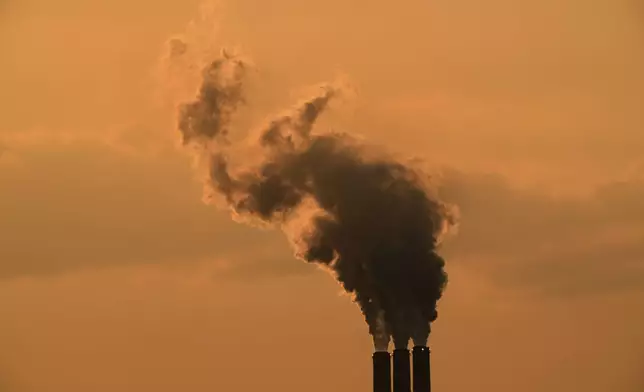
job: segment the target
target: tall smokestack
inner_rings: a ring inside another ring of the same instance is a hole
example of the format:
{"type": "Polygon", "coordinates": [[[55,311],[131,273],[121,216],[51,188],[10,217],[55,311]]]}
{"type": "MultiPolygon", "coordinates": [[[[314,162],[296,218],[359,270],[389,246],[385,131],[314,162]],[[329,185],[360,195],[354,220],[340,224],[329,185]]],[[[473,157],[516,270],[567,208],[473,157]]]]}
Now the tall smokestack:
{"type": "Polygon", "coordinates": [[[388,351],[378,351],[373,353],[373,392],[391,392],[391,357],[388,351]]]}
{"type": "Polygon", "coordinates": [[[411,392],[411,376],[410,357],[410,353],[408,349],[395,349],[393,353],[393,392],[411,392]]]}
{"type": "Polygon", "coordinates": [[[413,392],[431,392],[430,369],[430,351],[428,347],[424,346],[417,346],[412,349],[413,361],[413,392]]]}

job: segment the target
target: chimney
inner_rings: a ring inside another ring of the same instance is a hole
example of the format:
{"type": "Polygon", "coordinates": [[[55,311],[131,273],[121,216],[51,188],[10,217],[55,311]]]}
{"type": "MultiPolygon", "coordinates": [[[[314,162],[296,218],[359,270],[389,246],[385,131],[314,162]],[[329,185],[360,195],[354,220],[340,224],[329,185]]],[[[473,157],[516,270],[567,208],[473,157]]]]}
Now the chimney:
{"type": "Polygon", "coordinates": [[[410,353],[408,349],[395,349],[393,353],[393,392],[411,392],[411,378],[410,357],[410,353]]]}
{"type": "Polygon", "coordinates": [[[389,352],[385,351],[376,351],[373,355],[373,392],[391,392],[391,358],[389,352]]]}
{"type": "Polygon", "coordinates": [[[430,351],[428,347],[424,346],[417,346],[412,349],[413,361],[413,392],[431,392],[430,369],[430,351]]]}

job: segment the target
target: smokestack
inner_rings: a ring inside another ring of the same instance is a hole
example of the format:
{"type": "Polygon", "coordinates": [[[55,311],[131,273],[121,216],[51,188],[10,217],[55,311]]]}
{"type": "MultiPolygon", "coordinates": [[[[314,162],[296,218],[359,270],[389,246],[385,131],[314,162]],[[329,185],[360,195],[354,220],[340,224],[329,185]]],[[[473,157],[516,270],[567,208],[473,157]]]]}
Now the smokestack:
{"type": "Polygon", "coordinates": [[[424,346],[417,346],[412,349],[413,359],[413,392],[431,392],[430,369],[430,351],[428,347],[424,346]]]}
{"type": "Polygon", "coordinates": [[[385,351],[378,351],[373,353],[373,392],[391,392],[391,358],[389,352],[385,351]]]}
{"type": "Polygon", "coordinates": [[[411,376],[410,357],[410,353],[408,349],[395,349],[393,353],[393,392],[411,392],[411,376]]]}

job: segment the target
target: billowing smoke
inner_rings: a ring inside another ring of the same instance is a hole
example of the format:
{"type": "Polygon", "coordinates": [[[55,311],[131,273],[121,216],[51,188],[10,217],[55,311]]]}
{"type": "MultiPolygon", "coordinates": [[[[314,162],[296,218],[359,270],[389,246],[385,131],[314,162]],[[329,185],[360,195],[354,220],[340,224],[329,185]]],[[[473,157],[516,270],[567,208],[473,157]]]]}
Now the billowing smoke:
{"type": "Polygon", "coordinates": [[[281,228],[288,236],[295,248],[297,257],[328,268],[347,292],[351,293],[364,314],[377,350],[386,350],[391,337],[397,347],[407,347],[410,338],[418,345],[425,345],[430,332],[430,323],[437,318],[436,305],[446,284],[443,259],[435,252],[439,238],[452,221],[448,209],[428,192],[426,175],[389,158],[377,158],[348,134],[313,132],[313,126],[333,98],[343,92],[341,87],[329,85],[320,88],[319,93],[301,103],[286,114],[277,117],[260,129],[255,145],[261,151],[256,164],[232,167],[229,154],[233,151],[228,135],[235,110],[244,101],[243,84],[247,65],[238,58],[225,54],[204,69],[201,88],[195,100],[180,106],[178,124],[185,144],[195,145],[205,153],[209,163],[208,187],[225,201],[235,216],[281,228]]]}

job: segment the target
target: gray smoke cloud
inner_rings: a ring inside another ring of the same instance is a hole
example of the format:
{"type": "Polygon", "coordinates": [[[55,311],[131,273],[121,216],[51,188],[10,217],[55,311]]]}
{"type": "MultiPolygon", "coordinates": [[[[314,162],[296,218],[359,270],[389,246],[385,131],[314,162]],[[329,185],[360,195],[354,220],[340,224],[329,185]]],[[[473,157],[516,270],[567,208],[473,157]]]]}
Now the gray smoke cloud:
{"type": "MultiPolygon", "coordinates": [[[[246,68],[245,62],[230,55],[226,51],[222,51],[221,57],[213,61],[202,70],[202,81],[197,99],[189,104],[183,104],[180,108],[178,128],[181,132],[184,145],[192,143],[207,145],[209,141],[225,142],[233,115],[239,105],[243,103],[242,84],[246,68]]],[[[172,39],[171,44],[171,54],[174,58],[185,53],[187,45],[178,39],[172,39]]]]}
{"type": "Polygon", "coordinates": [[[256,164],[231,167],[231,143],[227,137],[235,110],[244,102],[243,83],[247,65],[237,58],[225,54],[204,68],[201,87],[195,100],[180,106],[178,124],[184,143],[194,145],[204,152],[209,165],[208,187],[215,194],[221,196],[236,217],[281,228],[291,240],[298,258],[327,268],[361,308],[374,340],[376,350],[386,350],[392,337],[396,347],[407,347],[410,339],[417,345],[426,345],[432,323],[437,317],[436,307],[447,281],[443,260],[436,252],[440,237],[454,220],[446,205],[430,195],[426,174],[389,158],[377,157],[348,134],[332,132],[314,132],[313,127],[332,99],[342,92],[342,87],[331,85],[321,87],[318,93],[299,104],[289,112],[275,118],[259,130],[254,143],[262,154],[253,154],[256,164]]]}

